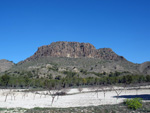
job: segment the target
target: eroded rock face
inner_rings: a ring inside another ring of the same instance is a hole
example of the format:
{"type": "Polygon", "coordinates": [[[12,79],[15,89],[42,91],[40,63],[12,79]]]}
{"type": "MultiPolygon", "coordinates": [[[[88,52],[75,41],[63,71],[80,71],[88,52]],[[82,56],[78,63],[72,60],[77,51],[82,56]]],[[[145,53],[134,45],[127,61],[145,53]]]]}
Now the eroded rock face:
{"type": "Polygon", "coordinates": [[[115,53],[111,50],[113,49],[108,48],[96,49],[92,44],[88,43],[71,42],[54,42],[49,45],[40,47],[39,47],[37,51],[34,55],[27,59],[27,61],[31,61],[30,60],[38,58],[47,56],[58,57],[62,57],[79,58],[84,58],[82,57],[91,58],[99,58],[109,60],[117,60],[124,59],[123,57],[119,56],[115,53]]]}
{"type": "Polygon", "coordinates": [[[4,72],[12,67],[14,64],[13,62],[3,59],[1,60],[0,61],[0,73],[3,72],[4,72]]]}

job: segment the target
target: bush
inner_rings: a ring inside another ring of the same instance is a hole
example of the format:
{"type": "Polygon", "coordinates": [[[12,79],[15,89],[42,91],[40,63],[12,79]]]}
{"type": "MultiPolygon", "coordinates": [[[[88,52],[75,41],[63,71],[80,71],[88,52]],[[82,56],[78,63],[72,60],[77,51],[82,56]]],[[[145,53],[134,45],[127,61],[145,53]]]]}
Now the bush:
{"type": "Polygon", "coordinates": [[[140,98],[136,98],[132,99],[129,99],[125,100],[125,104],[129,107],[128,108],[135,110],[142,107],[142,99],[140,98]]]}

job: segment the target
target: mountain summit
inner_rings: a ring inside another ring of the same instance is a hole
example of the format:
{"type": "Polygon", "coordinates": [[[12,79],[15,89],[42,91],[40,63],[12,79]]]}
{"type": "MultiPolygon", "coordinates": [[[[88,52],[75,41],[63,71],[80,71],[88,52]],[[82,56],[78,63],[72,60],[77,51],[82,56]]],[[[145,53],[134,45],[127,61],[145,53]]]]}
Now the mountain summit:
{"type": "Polygon", "coordinates": [[[61,41],[57,42],[54,42],[49,45],[39,47],[37,51],[33,56],[29,57],[26,61],[29,61],[33,59],[37,59],[43,57],[51,56],[52,57],[60,57],[77,58],[98,58],[108,60],[119,60],[124,59],[123,57],[118,55],[109,48],[96,49],[92,44],[88,43],[71,42],[68,42],[61,41]]]}

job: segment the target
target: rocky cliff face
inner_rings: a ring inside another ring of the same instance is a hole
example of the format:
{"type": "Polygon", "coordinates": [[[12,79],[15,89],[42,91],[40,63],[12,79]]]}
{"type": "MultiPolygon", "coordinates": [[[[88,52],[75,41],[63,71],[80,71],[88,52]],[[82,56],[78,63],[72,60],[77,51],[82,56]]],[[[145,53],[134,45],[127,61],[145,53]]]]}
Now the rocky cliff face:
{"type": "Polygon", "coordinates": [[[109,60],[117,60],[124,59],[123,57],[119,56],[115,53],[111,50],[113,49],[108,48],[96,49],[92,44],[88,43],[71,42],[54,42],[49,45],[40,47],[39,47],[36,53],[32,56],[25,60],[28,61],[29,61],[33,59],[37,59],[43,57],[49,56],[56,57],[62,57],[79,58],[84,58],[82,57],[89,58],[97,58],[109,60]]]}
{"type": "Polygon", "coordinates": [[[14,64],[14,63],[4,59],[0,60],[0,73],[5,71],[11,68],[14,64]]]}

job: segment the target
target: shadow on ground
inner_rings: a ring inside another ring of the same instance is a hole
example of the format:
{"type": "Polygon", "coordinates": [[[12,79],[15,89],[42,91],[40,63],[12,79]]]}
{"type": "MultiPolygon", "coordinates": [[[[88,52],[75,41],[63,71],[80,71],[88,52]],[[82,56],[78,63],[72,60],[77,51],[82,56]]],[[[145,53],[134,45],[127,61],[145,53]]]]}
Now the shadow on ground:
{"type": "Polygon", "coordinates": [[[128,99],[133,98],[142,98],[144,100],[150,100],[150,94],[145,94],[141,95],[124,95],[118,96],[114,96],[114,98],[130,98],[128,99]]]}

